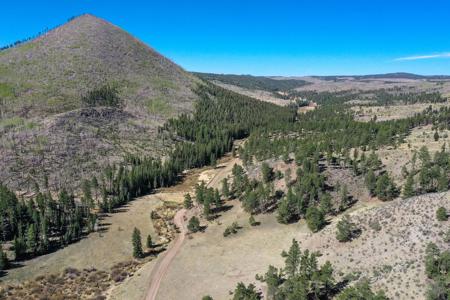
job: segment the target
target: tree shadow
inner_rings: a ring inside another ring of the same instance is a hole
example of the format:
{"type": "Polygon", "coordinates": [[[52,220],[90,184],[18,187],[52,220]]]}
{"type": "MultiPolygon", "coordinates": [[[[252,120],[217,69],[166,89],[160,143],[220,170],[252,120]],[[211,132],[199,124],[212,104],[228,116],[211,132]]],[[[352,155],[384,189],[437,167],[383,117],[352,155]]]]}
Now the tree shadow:
{"type": "Polygon", "coordinates": [[[167,247],[164,246],[160,247],[153,246],[151,249],[149,249],[143,253],[143,258],[145,258],[151,256],[156,256],[161,253],[167,250],[167,247]]]}
{"type": "Polygon", "coordinates": [[[227,204],[223,205],[219,207],[215,207],[211,209],[211,211],[214,215],[215,214],[226,212],[233,208],[233,205],[225,205],[227,204]]]}
{"type": "Polygon", "coordinates": [[[350,281],[348,279],[344,279],[341,281],[336,283],[332,289],[331,290],[331,296],[335,296],[342,292],[348,285],[350,281]]]}

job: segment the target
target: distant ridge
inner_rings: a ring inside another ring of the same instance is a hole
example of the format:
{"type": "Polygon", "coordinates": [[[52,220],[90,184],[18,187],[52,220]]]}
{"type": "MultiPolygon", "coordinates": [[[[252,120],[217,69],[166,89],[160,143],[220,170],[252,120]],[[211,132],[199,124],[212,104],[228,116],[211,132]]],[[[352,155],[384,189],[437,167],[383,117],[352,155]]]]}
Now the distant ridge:
{"type": "Polygon", "coordinates": [[[384,78],[393,79],[417,79],[415,80],[422,79],[450,79],[450,75],[420,75],[411,73],[401,72],[396,72],[394,73],[377,74],[367,75],[346,75],[316,76],[312,76],[310,77],[326,80],[334,80],[338,78],[345,78],[366,79],[380,79],[384,78]]]}

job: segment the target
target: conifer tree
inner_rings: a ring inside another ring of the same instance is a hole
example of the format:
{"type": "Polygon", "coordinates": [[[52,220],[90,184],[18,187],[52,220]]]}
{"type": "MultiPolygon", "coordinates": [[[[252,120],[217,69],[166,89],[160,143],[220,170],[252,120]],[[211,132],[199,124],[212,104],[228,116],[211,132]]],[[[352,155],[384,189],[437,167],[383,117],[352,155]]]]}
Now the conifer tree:
{"type": "Polygon", "coordinates": [[[222,194],[226,199],[230,197],[230,194],[228,182],[227,178],[224,178],[222,181],[222,194]]]}
{"type": "Polygon", "coordinates": [[[8,268],[9,262],[6,254],[3,250],[1,243],[0,246],[0,272],[8,268]]]}
{"type": "Polygon", "coordinates": [[[308,226],[311,231],[316,232],[320,230],[325,224],[325,217],[323,212],[319,209],[314,206],[310,206],[307,210],[305,218],[308,226]]]}
{"type": "Polygon", "coordinates": [[[194,233],[200,230],[200,223],[199,219],[195,216],[191,217],[188,223],[187,227],[189,231],[194,233]]]}
{"type": "Polygon", "coordinates": [[[193,206],[193,202],[191,197],[189,193],[186,193],[184,197],[184,203],[183,201],[184,208],[189,209],[191,209],[193,206]]]}
{"type": "Polygon", "coordinates": [[[135,227],[133,231],[132,237],[133,253],[133,257],[138,258],[142,258],[143,256],[142,243],[141,238],[141,234],[139,230],[135,227]]]}
{"type": "Polygon", "coordinates": [[[376,185],[376,178],[374,172],[372,168],[370,168],[367,173],[365,178],[365,182],[371,196],[372,194],[372,197],[375,193],[376,185]]]}
{"type": "Polygon", "coordinates": [[[404,199],[409,198],[415,195],[414,186],[414,179],[412,174],[411,174],[409,175],[408,175],[404,186],[403,189],[403,197],[404,199]]]}
{"type": "Polygon", "coordinates": [[[293,277],[297,275],[298,274],[301,261],[301,251],[298,243],[294,238],[288,252],[283,251],[281,256],[285,258],[285,266],[284,270],[287,275],[291,277],[293,277]]]}
{"type": "Polygon", "coordinates": [[[27,249],[31,254],[35,254],[37,249],[37,235],[36,231],[35,226],[34,224],[30,224],[28,227],[27,234],[27,238],[26,243],[27,249]]]}

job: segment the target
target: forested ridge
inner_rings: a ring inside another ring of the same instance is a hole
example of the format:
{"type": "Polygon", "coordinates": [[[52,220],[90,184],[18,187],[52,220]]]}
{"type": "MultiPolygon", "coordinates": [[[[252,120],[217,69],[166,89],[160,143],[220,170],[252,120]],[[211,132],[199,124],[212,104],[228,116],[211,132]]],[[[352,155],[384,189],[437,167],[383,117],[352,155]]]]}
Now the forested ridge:
{"type": "Polygon", "coordinates": [[[204,80],[214,81],[218,81],[227,84],[238,86],[243,88],[263,90],[271,92],[283,92],[288,91],[301,86],[309,84],[308,82],[300,79],[275,79],[267,77],[261,76],[242,75],[224,74],[198,73],[193,73],[204,80]]]}
{"type": "Polygon", "coordinates": [[[383,106],[405,104],[428,103],[442,103],[447,101],[447,98],[442,96],[439,92],[406,92],[398,88],[392,88],[386,89],[377,89],[364,91],[342,91],[332,92],[326,91],[322,92],[312,91],[290,91],[290,96],[315,102],[320,105],[332,105],[345,104],[350,101],[357,100],[361,100],[365,101],[364,105],[368,106],[385,105],[383,106]]]}

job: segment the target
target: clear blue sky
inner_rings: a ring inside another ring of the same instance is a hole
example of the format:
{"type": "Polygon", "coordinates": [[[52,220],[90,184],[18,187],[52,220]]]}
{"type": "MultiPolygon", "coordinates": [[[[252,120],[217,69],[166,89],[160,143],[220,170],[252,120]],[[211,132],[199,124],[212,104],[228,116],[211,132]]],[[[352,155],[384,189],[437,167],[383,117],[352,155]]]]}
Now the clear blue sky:
{"type": "Polygon", "coordinates": [[[360,74],[395,72],[399,71],[423,74],[450,74],[450,1],[344,0],[276,1],[232,0],[187,1],[82,0],[11,0],[2,2],[0,14],[0,44],[3,45],[34,34],[45,28],[65,22],[69,17],[83,13],[91,13],[120,26],[190,71],[263,75],[301,75],[360,74]]]}

